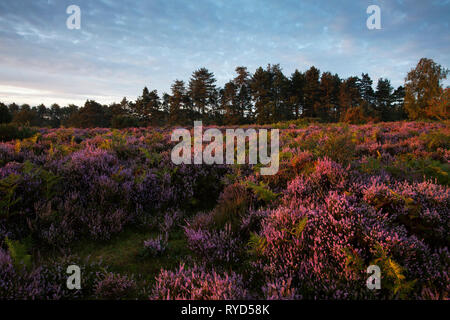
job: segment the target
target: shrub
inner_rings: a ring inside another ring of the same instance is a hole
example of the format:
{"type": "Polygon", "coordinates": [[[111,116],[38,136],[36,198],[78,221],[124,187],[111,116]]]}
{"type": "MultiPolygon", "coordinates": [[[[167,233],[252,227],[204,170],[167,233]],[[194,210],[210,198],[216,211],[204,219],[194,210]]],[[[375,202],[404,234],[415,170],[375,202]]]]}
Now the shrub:
{"type": "Polygon", "coordinates": [[[356,151],[356,145],[353,140],[352,136],[348,132],[343,134],[329,134],[322,144],[318,144],[316,152],[319,157],[326,157],[332,160],[342,164],[348,164],[354,159],[356,151]]]}
{"type": "Polygon", "coordinates": [[[94,279],[101,268],[99,264],[92,263],[88,261],[82,261],[76,257],[63,257],[51,263],[44,263],[39,266],[31,268],[27,268],[15,265],[13,260],[8,252],[0,248],[0,300],[48,300],[71,299],[84,299],[92,297],[94,292],[93,289],[94,279]],[[80,266],[82,274],[81,283],[81,290],[69,290],[66,285],[67,275],[66,270],[68,266],[74,264],[80,266]]]}
{"type": "Polygon", "coordinates": [[[448,268],[450,256],[447,248],[450,200],[448,184],[448,124],[407,122],[371,125],[314,125],[298,128],[293,121],[280,135],[281,158],[279,174],[269,177],[260,176],[254,166],[194,165],[174,165],[170,160],[170,149],[173,144],[167,131],[157,128],[132,128],[121,130],[95,129],[42,129],[31,138],[0,143],[0,247],[10,249],[0,251],[0,297],[6,299],[136,298],[150,294],[134,290],[138,278],[119,275],[73,259],[58,260],[54,262],[33,259],[38,250],[47,260],[47,254],[59,252],[54,248],[69,249],[79,240],[108,240],[128,227],[157,230],[159,237],[145,241],[142,255],[152,256],[165,255],[154,263],[170,263],[175,258],[203,265],[171,271],[162,270],[151,293],[154,299],[179,298],[212,299],[226,298],[309,299],[444,299],[448,297],[448,268]],[[65,269],[69,263],[82,267],[82,290],[67,291],[65,269]],[[382,290],[369,291],[366,287],[366,267],[375,263],[382,268],[382,290]],[[178,236],[179,221],[183,216],[188,217],[183,239],[173,239],[174,247],[167,251],[169,235],[178,236]]]}
{"type": "Polygon", "coordinates": [[[178,300],[182,299],[197,300],[234,300],[247,298],[247,292],[243,282],[242,277],[233,272],[220,274],[214,270],[210,271],[198,266],[191,268],[185,268],[185,264],[181,264],[179,268],[175,271],[161,270],[160,274],[156,277],[156,283],[153,288],[150,298],[153,299],[170,300],[174,299],[178,300]]]}
{"type": "Polygon", "coordinates": [[[224,228],[220,230],[214,229],[210,230],[206,229],[194,229],[188,224],[184,228],[184,229],[188,244],[188,248],[196,253],[199,258],[210,263],[224,262],[226,263],[237,262],[240,255],[243,249],[240,237],[233,232],[230,224],[226,224],[224,228]]]}
{"type": "Polygon", "coordinates": [[[344,122],[352,124],[364,124],[368,122],[373,120],[373,119],[366,115],[363,106],[358,106],[356,107],[351,107],[346,110],[342,117],[342,122],[344,122]]]}
{"type": "Polygon", "coordinates": [[[135,281],[126,276],[109,272],[105,273],[97,273],[97,280],[94,287],[94,294],[97,299],[118,300],[125,299],[133,297],[134,293],[136,292],[137,288],[135,281]]]}
{"type": "Polygon", "coordinates": [[[227,223],[230,223],[234,231],[238,228],[242,218],[248,208],[250,204],[250,198],[245,187],[238,183],[235,183],[230,185],[226,186],[224,190],[220,196],[217,204],[215,208],[212,213],[213,218],[213,222],[216,228],[220,229],[224,228],[227,223]]]}
{"type": "Polygon", "coordinates": [[[144,247],[143,252],[140,254],[145,257],[149,256],[152,257],[156,257],[162,255],[167,249],[168,243],[167,238],[161,235],[158,235],[158,237],[154,239],[151,239],[144,241],[144,247]]]}
{"type": "Polygon", "coordinates": [[[28,127],[22,126],[18,126],[14,124],[0,124],[0,141],[10,141],[16,139],[23,139],[28,138],[33,136],[36,132],[34,129],[28,127]]]}

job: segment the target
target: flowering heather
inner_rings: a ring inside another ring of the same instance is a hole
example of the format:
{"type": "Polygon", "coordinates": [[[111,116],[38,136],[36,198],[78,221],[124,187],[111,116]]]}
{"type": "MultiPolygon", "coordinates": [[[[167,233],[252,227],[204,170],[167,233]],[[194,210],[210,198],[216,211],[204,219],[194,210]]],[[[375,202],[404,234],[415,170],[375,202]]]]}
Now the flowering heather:
{"type": "Polygon", "coordinates": [[[161,255],[166,251],[168,243],[166,238],[161,235],[159,235],[155,238],[144,241],[144,250],[146,255],[155,256],[161,255]]]}
{"type": "Polygon", "coordinates": [[[396,122],[360,125],[312,125],[305,127],[288,126],[280,131],[280,168],[275,176],[262,176],[257,165],[174,165],[170,160],[170,152],[175,143],[170,141],[170,130],[153,128],[107,129],[40,129],[30,138],[0,143],[0,299],[67,299],[88,298],[111,299],[150,297],[156,299],[448,299],[450,290],[449,281],[450,174],[449,127],[447,123],[396,122]],[[59,259],[54,263],[46,262],[61,251],[90,254],[99,260],[107,251],[108,264],[127,273],[112,273],[80,263],[89,272],[80,292],[69,291],[65,286],[67,259],[59,259]],[[9,247],[7,239],[30,244],[23,254],[31,256],[31,264],[25,267],[17,263],[17,254],[9,247]],[[380,266],[382,289],[370,291],[366,285],[368,265],[380,266]],[[130,275],[128,270],[139,270],[139,274],[130,275]],[[139,279],[157,279],[149,283],[139,279]]]}
{"type": "Polygon", "coordinates": [[[242,299],[246,297],[247,293],[241,277],[233,272],[230,274],[226,273],[222,274],[218,273],[214,270],[210,271],[198,266],[191,268],[186,268],[183,263],[176,271],[161,270],[160,274],[156,278],[156,283],[152,292],[151,299],[159,299],[170,300],[172,299],[183,300],[187,299],[192,300],[223,300],[242,299]]]}
{"type": "Polygon", "coordinates": [[[223,230],[213,230],[201,229],[195,230],[188,224],[185,229],[189,249],[196,253],[200,258],[210,262],[227,262],[236,261],[238,257],[238,253],[242,248],[242,244],[240,240],[231,230],[231,225],[227,224],[223,230]]]}
{"type": "Polygon", "coordinates": [[[95,297],[101,299],[105,299],[110,300],[130,298],[136,289],[136,284],[134,280],[130,279],[126,276],[109,272],[110,273],[103,274],[99,273],[98,278],[95,284],[94,291],[95,297]]]}
{"type": "Polygon", "coordinates": [[[61,257],[55,261],[43,263],[39,266],[32,265],[27,267],[22,265],[16,265],[13,258],[6,250],[0,249],[0,300],[48,300],[73,299],[102,298],[96,296],[97,292],[94,289],[96,279],[100,276],[105,276],[105,269],[100,264],[80,259],[76,257],[61,257]],[[80,266],[84,275],[81,282],[82,290],[69,290],[66,286],[67,275],[66,272],[67,265],[76,264],[80,266]]]}

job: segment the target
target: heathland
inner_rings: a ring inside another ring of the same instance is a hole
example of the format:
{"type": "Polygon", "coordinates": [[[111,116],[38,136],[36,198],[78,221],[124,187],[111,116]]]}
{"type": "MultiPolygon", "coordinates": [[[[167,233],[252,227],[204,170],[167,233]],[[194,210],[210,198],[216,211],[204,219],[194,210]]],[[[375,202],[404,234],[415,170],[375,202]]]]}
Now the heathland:
{"type": "Polygon", "coordinates": [[[261,176],[259,165],[174,165],[169,155],[176,142],[170,141],[171,128],[148,127],[119,129],[30,128],[16,131],[0,145],[0,297],[4,299],[122,299],[126,298],[155,299],[302,299],[328,298],[333,299],[448,299],[450,199],[449,181],[449,122],[406,121],[373,123],[361,125],[308,123],[299,120],[262,126],[280,129],[280,168],[276,175],[261,176]],[[382,286],[380,290],[369,290],[366,285],[368,265],[380,266],[382,286]],[[68,290],[66,268],[74,264],[81,268],[81,290],[68,290]]]}

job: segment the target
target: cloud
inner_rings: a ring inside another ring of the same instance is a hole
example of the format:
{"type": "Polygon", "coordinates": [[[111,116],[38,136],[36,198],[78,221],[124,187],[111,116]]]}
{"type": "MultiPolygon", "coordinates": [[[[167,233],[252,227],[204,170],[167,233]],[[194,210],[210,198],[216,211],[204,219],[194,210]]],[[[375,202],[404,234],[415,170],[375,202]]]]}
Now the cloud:
{"type": "Polygon", "coordinates": [[[394,85],[401,85],[406,74],[421,57],[428,57],[445,66],[450,66],[450,36],[448,32],[448,14],[450,5],[449,1],[376,1],[372,3],[349,1],[331,1],[206,0],[192,1],[176,0],[129,1],[109,0],[94,1],[82,0],[76,1],[80,7],[82,16],[81,30],[68,30],[65,23],[67,18],[66,9],[73,1],[24,0],[0,3],[0,99],[35,104],[46,101],[57,102],[61,104],[80,103],[91,97],[105,103],[121,100],[124,95],[134,100],[146,85],[161,92],[168,91],[174,78],[188,80],[193,70],[205,66],[214,72],[220,86],[232,77],[236,66],[243,65],[252,71],[269,63],[280,63],[287,75],[297,69],[304,70],[314,65],[324,71],[330,71],[344,77],[368,72],[375,81],[380,77],[389,77],[394,85]],[[366,25],[366,8],[371,3],[381,7],[382,30],[367,30],[366,25]]]}

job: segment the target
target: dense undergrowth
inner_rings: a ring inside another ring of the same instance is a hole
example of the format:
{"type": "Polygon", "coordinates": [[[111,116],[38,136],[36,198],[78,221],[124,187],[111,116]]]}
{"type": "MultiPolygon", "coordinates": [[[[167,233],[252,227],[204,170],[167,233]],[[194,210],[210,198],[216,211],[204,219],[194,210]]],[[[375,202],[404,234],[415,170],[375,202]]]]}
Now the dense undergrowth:
{"type": "Polygon", "coordinates": [[[170,141],[170,130],[150,128],[121,129],[40,129],[31,136],[0,143],[0,298],[7,299],[148,299],[447,299],[449,291],[449,231],[450,195],[449,186],[450,130],[447,123],[397,122],[357,126],[316,124],[299,126],[295,123],[277,124],[280,129],[280,171],[274,176],[260,176],[258,166],[236,165],[174,165],[170,159],[170,152],[175,143],[170,141]],[[82,266],[82,290],[66,289],[66,267],[71,264],[82,266]],[[382,271],[382,289],[373,291],[366,288],[367,266],[377,264],[382,271]]]}

